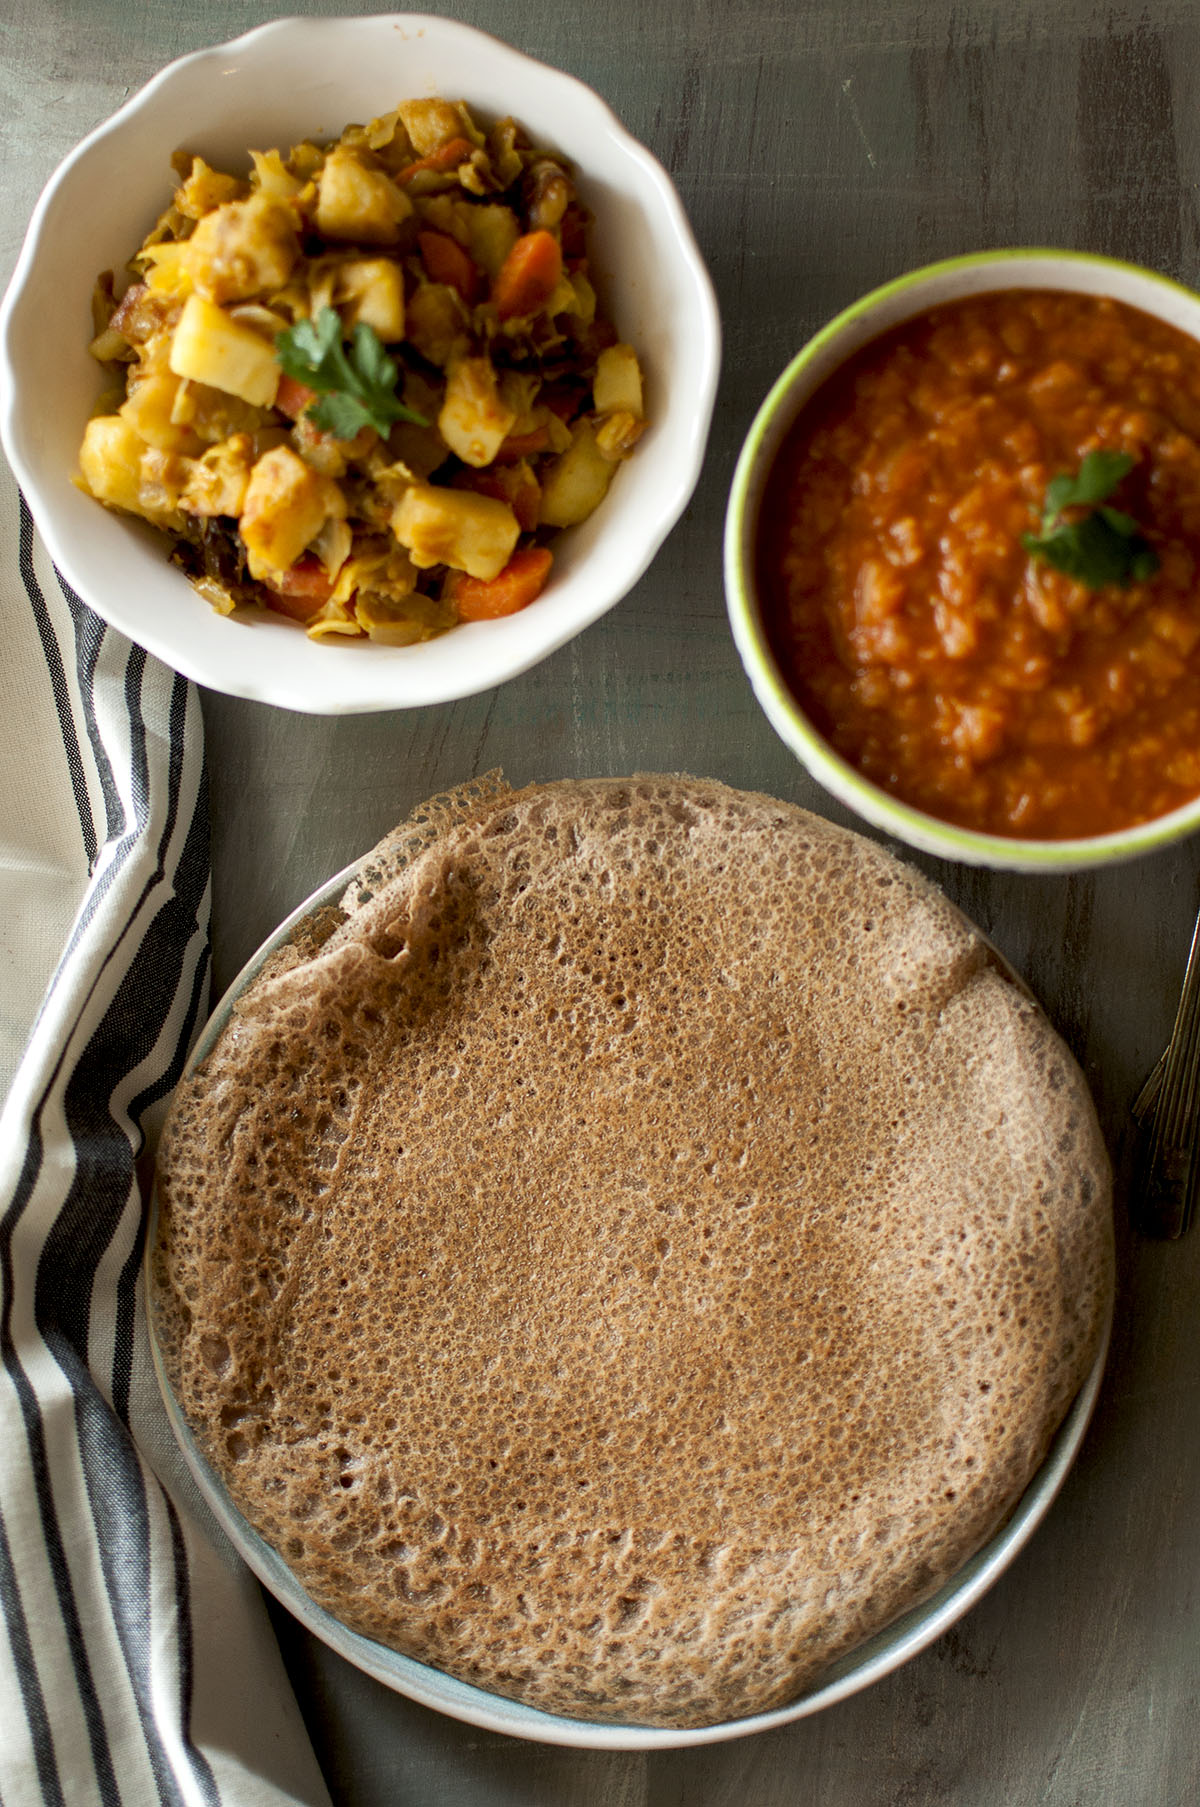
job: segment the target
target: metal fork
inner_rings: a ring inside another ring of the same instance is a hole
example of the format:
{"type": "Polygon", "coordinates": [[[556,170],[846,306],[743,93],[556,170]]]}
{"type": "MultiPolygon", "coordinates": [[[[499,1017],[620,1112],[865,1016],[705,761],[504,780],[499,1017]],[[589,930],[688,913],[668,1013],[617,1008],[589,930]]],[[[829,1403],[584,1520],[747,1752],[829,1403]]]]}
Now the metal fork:
{"type": "Polygon", "coordinates": [[[1190,1227],[1200,1192],[1200,989],[1200,920],[1197,916],[1174,1026],[1168,1044],[1130,1109],[1140,1129],[1141,1155],[1135,1180],[1134,1217],[1140,1228],[1149,1235],[1176,1239],[1190,1227]]]}

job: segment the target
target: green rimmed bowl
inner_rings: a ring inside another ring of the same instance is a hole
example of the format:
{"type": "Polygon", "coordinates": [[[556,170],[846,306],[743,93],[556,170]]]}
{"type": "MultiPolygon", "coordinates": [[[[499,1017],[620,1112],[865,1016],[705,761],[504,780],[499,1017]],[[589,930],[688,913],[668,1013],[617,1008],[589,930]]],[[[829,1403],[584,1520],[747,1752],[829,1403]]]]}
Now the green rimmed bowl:
{"type": "Polygon", "coordinates": [[[945,822],[890,795],[864,776],[825,741],[789,687],[768,641],[755,571],[759,521],[767,481],[783,443],[804,406],[833,372],[869,342],[929,308],[985,293],[1016,289],[1056,290],[1108,297],[1149,314],[1200,342],[1200,295],[1154,272],[1102,256],[1045,249],[1016,249],[975,253],[923,267],[870,292],[834,318],[807,343],[778,378],[755,417],[735,470],[726,517],[724,556],[727,604],[735,642],[756,696],[776,731],[817,781],[866,821],[918,849],[944,858],[1001,869],[1062,872],[1127,861],[1200,830],[1200,796],[1164,816],[1116,832],[1073,839],[1037,840],[983,833],[945,822]]]}

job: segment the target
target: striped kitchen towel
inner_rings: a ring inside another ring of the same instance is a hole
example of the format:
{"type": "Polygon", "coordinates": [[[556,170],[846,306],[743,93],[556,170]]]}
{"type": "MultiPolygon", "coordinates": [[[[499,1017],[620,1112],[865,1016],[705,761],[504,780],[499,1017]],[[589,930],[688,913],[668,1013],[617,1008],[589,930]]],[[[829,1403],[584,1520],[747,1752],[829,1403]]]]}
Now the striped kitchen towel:
{"type": "MultiPolygon", "coordinates": [[[[142,1308],[143,1156],[207,1005],[209,856],[202,725],[194,687],[109,629],[58,580],[5,473],[0,495],[6,634],[4,688],[33,734],[0,797],[2,896],[19,946],[21,919],[53,922],[66,894],[77,907],[0,1116],[0,1611],[0,1802],[3,1807],[132,1807],[161,1802],[213,1807],[328,1801],[256,1587],[196,1493],[171,1438],[153,1374],[142,1308]],[[20,846],[22,821],[40,842],[33,856],[20,846]]],[[[9,961],[14,995],[31,964],[9,961]]]]}

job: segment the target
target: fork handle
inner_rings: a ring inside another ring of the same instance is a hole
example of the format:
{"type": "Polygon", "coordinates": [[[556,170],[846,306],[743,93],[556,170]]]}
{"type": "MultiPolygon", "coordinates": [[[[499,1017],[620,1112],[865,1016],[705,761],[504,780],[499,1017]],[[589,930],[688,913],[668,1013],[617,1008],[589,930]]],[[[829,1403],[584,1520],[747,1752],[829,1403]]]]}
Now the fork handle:
{"type": "Polygon", "coordinates": [[[1200,1160],[1196,1160],[1194,1149],[1172,1145],[1154,1137],[1152,1119],[1140,1126],[1136,1144],[1136,1166],[1134,1216],[1138,1230],[1148,1237],[1159,1239],[1178,1239],[1188,1228],[1193,1218],[1200,1181],[1200,1160]]]}
{"type": "Polygon", "coordinates": [[[1176,1239],[1190,1226],[1200,1192],[1200,944],[1200,919],[1197,915],[1174,1025],[1165,1052],[1132,1108],[1138,1124],[1134,1214],[1139,1229],[1149,1236],[1176,1239]]]}

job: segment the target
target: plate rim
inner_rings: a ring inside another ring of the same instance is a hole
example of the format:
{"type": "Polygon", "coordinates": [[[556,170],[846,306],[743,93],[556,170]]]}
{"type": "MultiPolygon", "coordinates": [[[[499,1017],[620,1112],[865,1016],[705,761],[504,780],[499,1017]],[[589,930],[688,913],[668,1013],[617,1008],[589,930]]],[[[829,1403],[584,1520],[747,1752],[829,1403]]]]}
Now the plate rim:
{"type": "MultiPolygon", "coordinates": [[[[150,1309],[152,1257],[158,1222],[157,1172],[151,1189],[142,1261],[143,1320],[148,1333],[154,1370],[170,1427],[195,1484],[229,1540],[265,1588],[311,1634],[379,1683],[427,1708],[477,1728],[555,1746],[614,1751],[659,1750],[723,1742],[782,1727],[844,1701],[896,1670],[940,1638],[988,1592],[1034,1535],[1061,1492],[1094,1415],[1106,1369],[1115,1312],[1115,1285],[1111,1287],[1095,1359],[1049,1443],[1046,1453],[1009,1515],[981,1548],[941,1586],[831,1664],[817,1684],[784,1705],[738,1719],[697,1727],[662,1727],[569,1718],[472,1685],[353,1630],[313,1601],[276,1550],[250,1525],[199,1448],[169,1384],[150,1309]]],[[[236,999],[305,919],[337,903],[370,856],[370,850],[322,883],[277,926],[243,965],[210,1012],[179,1077],[186,1078],[208,1054],[231,1017],[236,999]]],[[[1031,996],[1022,978],[976,925],[970,925],[1022,991],[1031,996]]]]}

